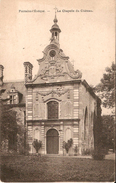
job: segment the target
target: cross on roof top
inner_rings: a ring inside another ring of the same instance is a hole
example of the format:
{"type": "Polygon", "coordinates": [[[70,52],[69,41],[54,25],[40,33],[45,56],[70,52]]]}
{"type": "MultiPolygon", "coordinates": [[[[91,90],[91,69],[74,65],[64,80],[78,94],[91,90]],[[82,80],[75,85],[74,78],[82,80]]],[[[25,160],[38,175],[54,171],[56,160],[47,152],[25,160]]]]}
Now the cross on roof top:
{"type": "Polygon", "coordinates": [[[57,8],[55,6],[54,10],[55,8],[55,13],[56,15],[57,8]]]}
{"type": "Polygon", "coordinates": [[[56,16],[57,8],[55,6],[54,10],[55,8],[55,14],[54,23],[56,24],[58,21],[56,16]]]}

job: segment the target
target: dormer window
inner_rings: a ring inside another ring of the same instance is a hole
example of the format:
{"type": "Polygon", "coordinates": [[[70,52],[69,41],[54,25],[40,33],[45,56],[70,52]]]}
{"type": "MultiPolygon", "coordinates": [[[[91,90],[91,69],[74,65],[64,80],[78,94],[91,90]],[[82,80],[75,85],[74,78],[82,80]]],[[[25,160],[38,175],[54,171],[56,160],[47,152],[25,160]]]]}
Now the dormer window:
{"type": "Polygon", "coordinates": [[[14,95],[10,95],[10,104],[15,104],[16,96],[14,95]]]}
{"type": "Polygon", "coordinates": [[[16,90],[14,86],[11,86],[10,90],[7,92],[8,96],[6,97],[10,100],[7,101],[7,104],[19,104],[22,98],[22,94],[16,90]]]}

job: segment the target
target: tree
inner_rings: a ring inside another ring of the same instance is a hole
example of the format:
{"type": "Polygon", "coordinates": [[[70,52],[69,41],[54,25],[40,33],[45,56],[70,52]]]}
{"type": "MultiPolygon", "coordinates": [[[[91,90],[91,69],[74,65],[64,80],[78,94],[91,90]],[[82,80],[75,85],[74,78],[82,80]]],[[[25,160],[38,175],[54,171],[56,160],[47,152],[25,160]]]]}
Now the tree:
{"type": "Polygon", "coordinates": [[[114,152],[114,148],[115,144],[114,145],[115,137],[115,129],[114,120],[113,116],[107,115],[103,115],[102,118],[102,141],[103,149],[105,146],[106,153],[107,153],[109,149],[113,149],[114,152]]]}
{"type": "Polygon", "coordinates": [[[7,147],[9,151],[11,149],[16,151],[17,149],[16,143],[17,141],[17,131],[16,116],[16,112],[11,110],[9,106],[6,106],[1,103],[1,110],[2,112],[1,117],[1,121],[0,119],[1,123],[0,125],[1,127],[1,143],[4,144],[5,144],[6,140],[8,143],[8,147],[7,147]]]}
{"type": "Polygon", "coordinates": [[[106,148],[107,152],[109,148],[112,148],[114,151],[114,147],[113,140],[115,141],[114,136],[114,130],[115,126],[114,121],[115,105],[116,87],[115,83],[116,73],[116,64],[112,63],[111,67],[107,67],[105,70],[105,73],[104,73],[100,83],[92,89],[96,92],[96,93],[101,99],[103,107],[110,109],[113,115],[110,115],[102,116],[102,145],[106,148]]]}
{"type": "MultiPolygon", "coordinates": [[[[2,100],[0,100],[0,109],[1,113],[0,117],[0,121],[1,143],[1,148],[4,152],[4,149],[6,152],[10,151],[17,152],[21,154],[28,154],[29,148],[29,146],[27,142],[27,129],[25,124],[24,123],[23,119],[21,118],[21,114],[19,113],[20,109],[19,111],[13,108],[11,107],[13,106],[3,104],[2,100]]],[[[24,119],[25,121],[25,116],[24,119]]]]}
{"type": "Polygon", "coordinates": [[[115,96],[116,92],[115,94],[116,90],[115,91],[116,87],[115,85],[116,71],[116,64],[112,63],[111,67],[108,67],[104,70],[107,71],[103,74],[103,78],[102,78],[100,83],[96,86],[93,88],[97,95],[101,98],[103,107],[112,109],[112,110],[114,114],[115,100],[115,96]]]}

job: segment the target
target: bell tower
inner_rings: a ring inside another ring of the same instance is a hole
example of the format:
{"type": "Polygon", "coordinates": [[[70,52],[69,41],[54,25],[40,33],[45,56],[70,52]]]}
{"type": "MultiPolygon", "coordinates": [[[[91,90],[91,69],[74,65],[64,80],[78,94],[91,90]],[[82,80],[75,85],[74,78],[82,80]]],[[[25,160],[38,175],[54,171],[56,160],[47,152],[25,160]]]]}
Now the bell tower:
{"type": "Polygon", "coordinates": [[[53,21],[54,23],[51,29],[50,28],[51,35],[52,33],[51,38],[51,43],[54,43],[52,42],[59,44],[59,34],[61,31],[58,25],[57,24],[58,21],[56,15],[56,11],[55,13],[55,17],[53,21]]]}

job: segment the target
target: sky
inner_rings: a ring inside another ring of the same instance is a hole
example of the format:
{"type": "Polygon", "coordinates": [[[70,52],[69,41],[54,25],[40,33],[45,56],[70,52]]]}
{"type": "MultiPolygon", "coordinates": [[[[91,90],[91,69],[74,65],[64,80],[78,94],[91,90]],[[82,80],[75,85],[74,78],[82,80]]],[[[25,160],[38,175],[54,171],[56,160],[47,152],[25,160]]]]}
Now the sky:
{"type": "Polygon", "coordinates": [[[83,78],[91,85],[95,85],[99,83],[101,79],[106,67],[111,65],[115,58],[115,43],[114,39],[115,33],[115,0],[98,0],[100,1],[92,0],[63,0],[65,1],[56,0],[1,0],[0,4],[0,62],[4,67],[4,80],[7,81],[14,80],[24,80],[24,68],[23,63],[27,61],[31,62],[34,66],[33,71],[33,77],[37,74],[39,67],[37,60],[43,57],[43,53],[42,52],[45,48],[50,42],[51,33],[50,32],[51,26],[53,25],[53,21],[55,13],[55,6],[57,9],[57,14],[58,24],[61,30],[60,37],[60,47],[64,52],[66,56],[69,56],[70,60],[74,65],[75,70],[78,69],[82,72],[83,78]]]}

